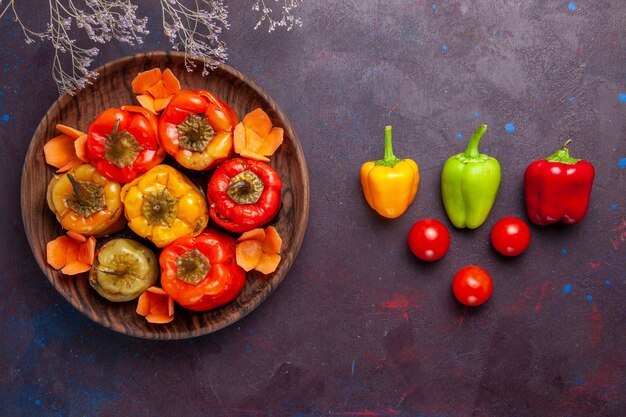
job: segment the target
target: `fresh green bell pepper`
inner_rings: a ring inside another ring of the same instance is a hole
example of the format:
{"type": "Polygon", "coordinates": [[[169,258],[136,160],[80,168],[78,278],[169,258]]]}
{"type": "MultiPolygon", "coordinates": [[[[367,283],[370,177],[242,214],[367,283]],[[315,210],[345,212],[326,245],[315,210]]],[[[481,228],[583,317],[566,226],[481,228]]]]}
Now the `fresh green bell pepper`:
{"type": "Polygon", "coordinates": [[[476,229],[485,222],[495,202],[501,180],[501,170],[499,162],[495,158],[479,153],[478,146],[480,139],[487,129],[487,125],[482,124],[472,136],[465,151],[449,158],[443,166],[441,176],[442,196],[445,210],[454,227],[476,229]]]}

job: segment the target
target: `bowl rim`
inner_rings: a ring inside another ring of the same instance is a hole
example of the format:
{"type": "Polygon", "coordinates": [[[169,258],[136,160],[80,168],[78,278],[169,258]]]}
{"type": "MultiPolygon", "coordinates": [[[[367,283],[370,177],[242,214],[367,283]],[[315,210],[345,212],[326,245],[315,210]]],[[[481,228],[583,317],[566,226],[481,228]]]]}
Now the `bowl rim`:
{"type": "MultiPolygon", "coordinates": [[[[134,332],[129,329],[106,320],[99,320],[96,314],[91,310],[85,309],[66,292],[61,289],[47,271],[49,269],[43,258],[36,253],[35,243],[33,239],[33,230],[29,220],[33,211],[25,207],[24,194],[25,181],[33,156],[36,151],[34,138],[45,133],[48,127],[50,118],[56,118],[65,106],[72,100],[73,96],[67,93],[57,98],[48,109],[37,126],[32,136],[24,159],[20,184],[20,205],[23,227],[32,253],[39,266],[40,270],[57,292],[74,308],[94,322],[118,333],[138,338],[153,340],[178,340],[192,338],[212,333],[231,325],[249,314],[268,298],[282,282],[290,271],[300,250],[308,224],[310,204],[310,184],[308,170],[301,143],[289,120],[275,101],[259,86],[241,72],[226,64],[221,63],[215,68],[227,73],[243,82],[266,102],[272,103],[272,109],[279,119],[286,121],[289,129],[291,141],[294,148],[303,185],[302,190],[302,198],[303,210],[298,218],[302,221],[302,228],[296,228],[296,232],[293,238],[293,255],[284,274],[270,284],[268,291],[259,292],[249,299],[248,304],[254,305],[252,309],[241,308],[237,310],[237,314],[232,315],[226,320],[222,320],[213,325],[193,329],[184,333],[149,333],[150,327],[146,325],[146,332],[134,332]]],[[[202,66],[202,62],[195,59],[189,59],[183,52],[173,51],[151,51],[121,57],[105,63],[94,70],[99,77],[103,77],[112,70],[136,60],[150,60],[155,58],[176,59],[182,59],[193,62],[197,66],[202,66]]]]}

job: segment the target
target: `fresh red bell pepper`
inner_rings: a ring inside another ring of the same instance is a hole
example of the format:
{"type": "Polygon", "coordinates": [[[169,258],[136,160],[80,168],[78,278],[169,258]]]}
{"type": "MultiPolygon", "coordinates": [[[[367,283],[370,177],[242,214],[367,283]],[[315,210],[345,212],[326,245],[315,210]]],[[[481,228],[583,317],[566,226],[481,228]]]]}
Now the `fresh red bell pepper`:
{"type": "Polygon", "coordinates": [[[529,218],[534,224],[545,225],[561,221],[567,224],[574,224],[580,222],[584,217],[588,209],[591,190],[595,172],[593,165],[589,162],[569,157],[568,145],[572,140],[568,140],[563,146],[553,154],[544,159],[535,161],[528,166],[525,172],[524,181],[526,206],[529,218]]]}
{"type": "Polygon", "coordinates": [[[188,235],[179,238],[164,248],[159,257],[159,262],[161,269],[161,286],[166,293],[183,307],[195,311],[204,311],[213,309],[233,301],[243,289],[247,273],[236,263],[236,242],[232,237],[212,229],[207,229],[202,233],[195,237],[188,235]]]}
{"type": "Polygon", "coordinates": [[[140,174],[161,163],[165,157],[165,152],[159,144],[157,130],[157,119],[153,114],[138,106],[124,106],[120,108],[111,108],[101,112],[90,125],[88,130],[87,149],[89,162],[95,167],[98,172],[108,179],[122,183],[129,183],[140,174]]]}
{"type": "Polygon", "coordinates": [[[220,164],[209,181],[207,196],[210,216],[216,224],[231,232],[242,233],[263,225],[270,221],[278,212],[280,208],[282,183],[278,173],[270,166],[263,162],[241,158],[234,158],[220,164]]]}

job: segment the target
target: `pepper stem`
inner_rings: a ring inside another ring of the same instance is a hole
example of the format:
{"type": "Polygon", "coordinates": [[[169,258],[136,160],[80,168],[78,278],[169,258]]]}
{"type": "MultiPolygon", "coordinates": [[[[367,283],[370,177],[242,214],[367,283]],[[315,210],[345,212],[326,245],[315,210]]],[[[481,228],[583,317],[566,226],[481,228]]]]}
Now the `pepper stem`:
{"type": "Polygon", "coordinates": [[[474,158],[479,157],[480,153],[478,148],[480,140],[487,129],[487,125],[482,123],[474,133],[473,133],[464,153],[465,153],[466,157],[470,158],[474,158]]]}
{"type": "Polygon", "coordinates": [[[76,180],[72,174],[68,174],[67,177],[71,184],[73,191],[76,195],[79,200],[83,200],[86,196],[86,192],[83,186],[76,180]]]}
{"type": "Polygon", "coordinates": [[[385,126],[384,141],[384,155],[383,159],[375,161],[375,165],[380,165],[392,167],[396,164],[402,160],[394,155],[393,151],[392,136],[392,126],[390,125],[385,126]]]}
{"type": "Polygon", "coordinates": [[[577,163],[580,160],[575,158],[570,157],[569,152],[568,146],[572,141],[572,139],[568,139],[556,152],[546,158],[547,161],[554,162],[558,162],[569,165],[577,163]]]}

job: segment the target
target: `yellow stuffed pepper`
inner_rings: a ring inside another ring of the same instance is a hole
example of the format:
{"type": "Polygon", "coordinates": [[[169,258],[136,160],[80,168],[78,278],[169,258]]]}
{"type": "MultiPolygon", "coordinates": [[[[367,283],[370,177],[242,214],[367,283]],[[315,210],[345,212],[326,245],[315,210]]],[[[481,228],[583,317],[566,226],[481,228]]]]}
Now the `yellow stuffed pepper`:
{"type": "Polygon", "coordinates": [[[91,164],[83,164],[62,175],[55,175],[50,182],[47,189],[47,199],[48,205],[64,229],[84,235],[90,235],[96,237],[104,236],[122,229],[126,223],[122,213],[122,204],[120,196],[121,185],[117,182],[108,179],[99,174],[91,164]]]}
{"type": "Polygon", "coordinates": [[[129,228],[138,235],[146,238],[153,242],[157,247],[162,248],[179,237],[186,235],[198,236],[207,225],[209,216],[208,208],[205,198],[195,185],[184,175],[172,167],[164,164],[154,167],[122,188],[121,196],[124,204],[124,212],[127,219],[129,228]]]}

